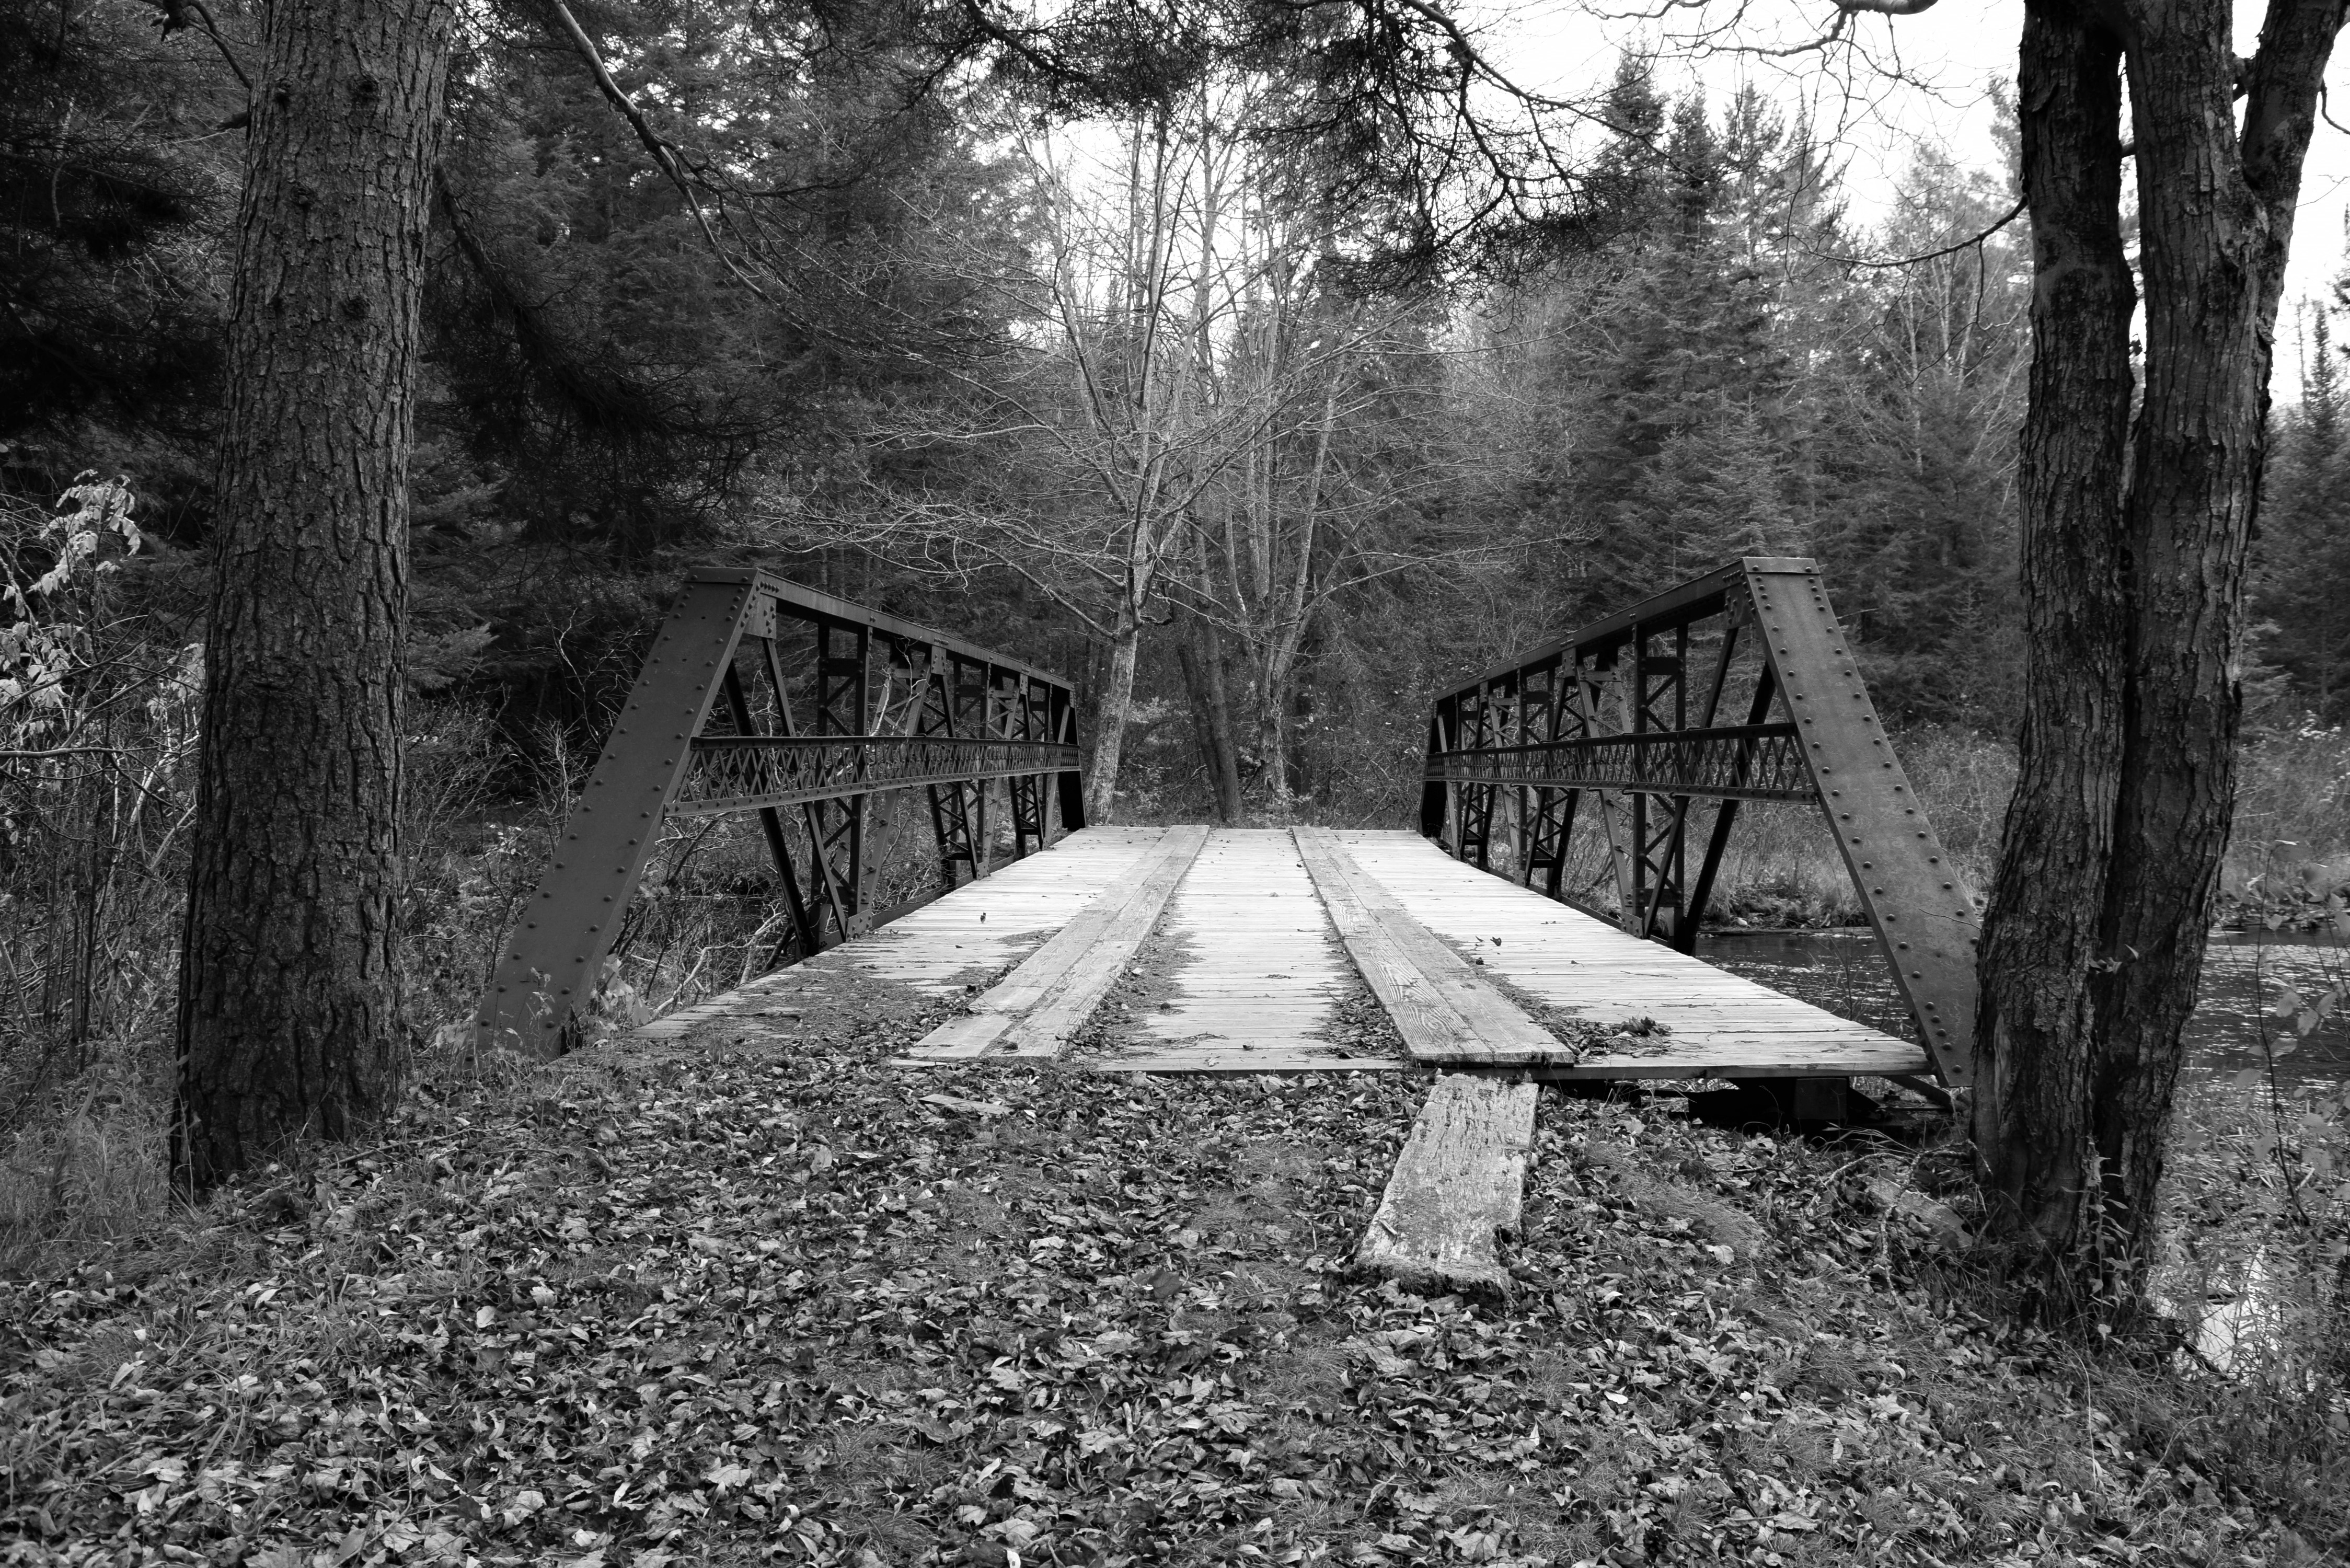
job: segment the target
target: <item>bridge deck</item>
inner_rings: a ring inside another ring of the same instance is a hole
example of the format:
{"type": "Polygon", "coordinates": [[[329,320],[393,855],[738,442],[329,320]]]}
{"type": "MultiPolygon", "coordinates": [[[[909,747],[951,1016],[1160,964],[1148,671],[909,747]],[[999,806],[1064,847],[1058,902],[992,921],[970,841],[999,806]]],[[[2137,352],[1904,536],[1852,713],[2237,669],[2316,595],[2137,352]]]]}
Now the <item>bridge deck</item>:
{"type": "Polygon", "coordinates": [[[1287,831],[1149,829],[1097,827],[955,891],[831,956],[832,961],[940,995],[972,990],[972,1016],[949,1021],[905,1061],[1059,1054],[1073,1066],[1120,1071],[1240,1072],[1398,1069],[1411,1062],[1363,1046],[1341,1012],[1367,979],[1419,1062],[1439,1065],[1523,1065],[1553,1078],[1611,1079],[1919,1074],[1929,1069],[1921,1049],[1627,933],[1457,861],[1409,832],[1312,833],[1318,870],[1287,831]],[[1596,1046],[1565,1022],[1616,1030],[1646,1018],[1661,1032],[1596,1046]],[[1045,942],[1076,920],[1084,951],[1045,942]],[[988,1019],[992,998],[1009,1018],[988,1019]],[[1024,1020],[1054,1019],[1023,1033],[1024,1020]],[[1341,905],[1343,933],[1326,901],[1341,905]]]}
{"type": "Polygon", "coordinates": [[[1518,992],[1576,1021],[1610,1027],[1646,1017],[1670,1031],[1648,1043],[1555,1064],[1547,1076],[1600,1079],[1924,1074],[1930,1070],[1921,1047],[1834,1014],[1623,930],[1448,857],[1423,837],[1409,833],[1340,832],[1332,836],[1419,921],[1518,992]]]}

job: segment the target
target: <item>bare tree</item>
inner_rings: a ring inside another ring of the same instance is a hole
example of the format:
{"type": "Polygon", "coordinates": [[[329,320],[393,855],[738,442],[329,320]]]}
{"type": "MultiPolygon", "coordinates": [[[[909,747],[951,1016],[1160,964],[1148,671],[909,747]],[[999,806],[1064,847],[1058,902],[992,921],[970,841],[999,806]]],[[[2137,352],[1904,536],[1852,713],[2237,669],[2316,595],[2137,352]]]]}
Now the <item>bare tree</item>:
{"type": "Polygon", "coordinates": [[[1088,168],[1076,141],[1022,140],[1042,228],[1033,266],[1005,281],[1029,329],[1024,342],[993,365],[951,370],[962,394],[951,406],[920,409],[884,436],[883,445],[930,455],[913,481],[893,477],[840,511],[789,520],[806,537],[881,545],[902,560],[918,551],[948,571],[994,563],[1018,573],[1075,615],[1105,646],[1087,788],[1094,820],[1110,821],[1142,636],[1175,602],[1244,634],[1261,691],[1290,679],[1304,623],[1329,588],[1314,577],[1315,530],[1328,522],[1329,435],[1353,406],[1345,380],[1399,314],[1357,310],[1323,318],[1319,333],[1301,335],[1295,307],[1305,259],[1295,243],[1268,244],[1264,215],[1245,198],[1246,145],[1220,128],[1245,121],[1248,87],[1225,82],[1155,107],[1116,128],[1107,170],[1088,168]],[[1301,449],[1321,454],[1300,485],[1288,455],[1301,449]],[[986,454],[984,462],[938,461],[948,450],[986,454]]]}

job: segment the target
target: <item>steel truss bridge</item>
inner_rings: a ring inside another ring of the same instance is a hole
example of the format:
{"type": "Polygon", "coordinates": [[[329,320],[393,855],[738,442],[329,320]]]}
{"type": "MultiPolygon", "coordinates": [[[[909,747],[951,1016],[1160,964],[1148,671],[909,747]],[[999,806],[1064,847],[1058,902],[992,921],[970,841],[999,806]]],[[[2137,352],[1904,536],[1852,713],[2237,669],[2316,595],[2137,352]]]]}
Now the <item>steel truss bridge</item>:
{"type": "Polygon", "coordinates": [[[1436,700],[1430,723],[1420,830],[1456,857],[1685,953],[1690,953],[1744,801],[1796,802],[1818,808],[1943,1082],[1967,1083],[1975,1017],[1976,905],[1904,776],[1813,561],[1757,556],[1742,560],[1654,597],[1480,675],[1436,700]],[[1567,875],[1578,860],[1599,867],[1599,877],[1578,886],[1567,875]]]}
{"type": "Polygon", "coordinates": [[[1007,809],[1014,857],[1024,857],[1085,826],[1073,689],[1058,677],[931,629],[754,570],[698,572],[664,623],[563,832],[558,850],[504,952],[478,1020],[491,1043],[543,1056],[568,1047],[666,820],[755,814],[774,863],[787,932],[778,960],[802,959],[866,933],[912,906],[878,909],[872,834],[876,797],[898,790],[924,790],[936,851],[936,897],[991,871],[991,796],[1007,809]]]}
{"type": "MultiPolygon", "coordinates": [[[[1433,701],[1419,834],[1086,827],[1075,693],[1063,679],[929,628],[750,570],[699,573],[669,615],[501,961],[479,1019],[489,1040],[542,1056],[571,1046],[664,822],[755,815],[775,866],[784,966],[847,945],[858,971],[969,999],[910,1060],[1059,1055],[1104,1030],[1096,1008],[1146,947],[1174,967],[1159,1014],[1129,1023],[1094,1064],[1170,1072],[1359,1071],[1424,1065],[1581,1078],[1758,1078],[1833,1084],[1859,1073],[1959,1091],[1970,1082],[1976,906],[1902,774],[1814,562],[1756,556],[1723,566],[1498,666],[1433,701]],[[1759,801],[1820,812],[1917,1025],[1913,1042],[1834,1016],[1689,957],[1742,812],[1759,801]],[[927,807],[930,888],[880,909],[873,843],[877,801],[914,790],[927,807]],[[1409,1059],[1366,1059],[1331,1043],[1334,997],[1367,983],[1398,1026],[1409,1059]],[[1556,1021],[1658,1020],[1659,1040],[1593,1043],[1556,1021]],[[1003,811],[1011,857],[993,857],[990,812],[1003,811]]],[[[768,980],[649,1027],[683,1033],[707,1015],[733,1019],[768,980]]]]}

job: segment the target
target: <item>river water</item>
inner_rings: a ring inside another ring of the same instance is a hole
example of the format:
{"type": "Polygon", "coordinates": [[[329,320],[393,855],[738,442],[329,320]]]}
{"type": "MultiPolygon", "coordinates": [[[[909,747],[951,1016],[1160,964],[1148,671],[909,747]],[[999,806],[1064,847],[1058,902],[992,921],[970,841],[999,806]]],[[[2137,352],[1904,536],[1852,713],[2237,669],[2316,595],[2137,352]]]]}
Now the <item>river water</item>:
{"type": "MultiPolygon", "coordinates": [[[[2286,1223],[2278,1164],[2252,1144],[2272,1124],[2262,1107],[2283,1105],[2288,1126],[2312,1103],[2294,1095],[2305,1085],[2322,1101],[2350,1090],[2350,1007],[2300,1037],[2270,1012],[2282,983],[2308,997],[2341,982],[2350,969],[2350,946],[2310,933],[2219,932],[2209,940],[2181,1099],[2182,1143],[2172,1151],[2173,1224],[2153,1281],[2158,1303],[2185,1321],[2204,1360],[2218,1367],[2253,1365],[2272,1348],[2306,1339],[2325,1287],[2308,1282],[2333,1273],[2330,1262],[2313,1266],[2306,1236],[2286,1223]],[[2277,1096],[2268,1094],[2263,1034],[2273,1050],[2277,1096]],[[2243,1157],[2230,1160],[2181,1154],[2189,1146],[2243,1157]]],[[[1908,1038],[1915,1034],[1874,937],[1865,929],[1729,932],[1701,938],[1698,954],[1717,965],[1833,1012],[1908,1038]]],[[[2329,1196],[2332,1177],[2302,1192],[2302,1204],[2321,1214],[2350,1194],[2350,1185],[2329,1196]]],[[[2338,1134],[2330,1132],[2302,1153],[2324,1144],[2338,1151],[2324,1157],[2341,1165],[2338,1134]]]]}
{"type": "MultiPolygon", "coordinates": [[[[2265,1016],[2282,981],[2311,995],[2350,976],[2350,947],[2319,934],[2298,932],[2214,932],[2207,950],[2198,1009],[2189,1029],[2189,1073],[2199,1077],[2229,1075],[2262,1064],[2262,1031],[2282,1054],[2275,1064],[2281,1086],[2303,1083],[2336,1086],[2350,1083],[2350,1008],[2337,1013],[2297,1043],[2284,1023],[2265,1016]]],[[[1863,929],[1729,931],[1701,936],[1697,953],[1716,965],[1844,1016],[1910,1039],[1915,1033],[1874,936],[1863,929]]]]}

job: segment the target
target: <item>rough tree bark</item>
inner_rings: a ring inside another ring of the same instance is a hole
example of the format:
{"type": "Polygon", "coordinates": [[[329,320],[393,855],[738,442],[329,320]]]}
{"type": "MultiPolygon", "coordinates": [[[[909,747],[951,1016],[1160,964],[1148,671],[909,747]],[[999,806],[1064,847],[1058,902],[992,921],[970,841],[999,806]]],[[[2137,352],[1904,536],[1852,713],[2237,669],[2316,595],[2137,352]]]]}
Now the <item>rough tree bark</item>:
{"type": "Polygon", "coordinates": [[[1242,810],[1237,753],[1233,739],[1220,639],[1212,624],[1195,617],[1188,637],[1178,641],[1175,649],[1190,702],[1202,765],[1209,777],[1219,822],[1227,827],[1238,824],[1242,810]]]}
{"type": "Polygon", "coordinates": [[[299,1137],[345,1137],[386,1109],[400,1056],[396,919],[408,458],[430,178],[442,115],[452,8],[446,0],[275,0],[267,8],[239,228],[195,826],[182,959],[175,1161],[199,1189],[250,1167],[299,1137]]]}
{"type": "Polygon", "coordinates": [[[2098,1019],[2090,1085],[2100,1168],[2126,1286],[2146,1260],[2164,1141],[2231,814],[2241,722],[2245,566],[2262,466],[2275,321],[2317,91],[2344,15],[2342,0],[2276,0],[2246,83],[2243,130],[2235,134],[2238,70],[2230,0],[2133,1],[2128,74],[2138,177],[2147,364],[2126,516],[2132,612],[2125,756],[2101,938],[2112,964],[2095,982],[2098,1019]]]}
{"type": "Polygon", "coordinates": [[[1095,741],[1086,788],[1086,807],[1088,822],[1098,826],[1113,823],[1117,778],[1121,760],[1124,732],[1131,711],[1141,621],[1130,575],[1128,588],[1121,597],[1109,630],[1107,665],[1094,726],[1095,741]]]}
{"type": "Polygon", "coordinates": [[[2034,354],[2019,453],[2019,491],[2023,518],[2022,600],[2030,648],[2019,773],[1980,950],[1987,988],[1971,1123],[1999,1225],[2060,1242],[2091,1221],[2085,1176],[2090,1147],[2084,1043],[2094,1033],[2088,981],[2100,952],[2095,913],[2103,904],[2121,760],[2126,615],[2121,565],[2121,491],[2132,390],[2128,329],[2137,295],[2121,234],[2120,43],[2079,7],[2046,3],[2026,11],[2019,75],[2024,188],[2033,211],[2034,354]]]}
{"type": "Polygon", "coordinates": [[[2143,1280],[2168,1125],[2229,817],[2240,720],[2245,550],[2255,516],[2274,321],[2318,89],[2343,18],[2343,0],[2272,0],[2253,61],[2234,58],[2230,0],[2125,0],[2093,7],[2036,0],[2028,7],[2021,79],[2028,195],[2036,230],[2035,365],[2023,453],[2024,578],[2033,649],[2022,771],[1985,937],[1975,1131],[1993,1214],[2048,1310],[2130,1314],[2143,1280]],[[2127,68],[2145,294],[2145,387],[2134,424],[2126,412],[2126,276],[2119,268],[2119,94],[2111,87],[2116,57],[2127,68]]]}

